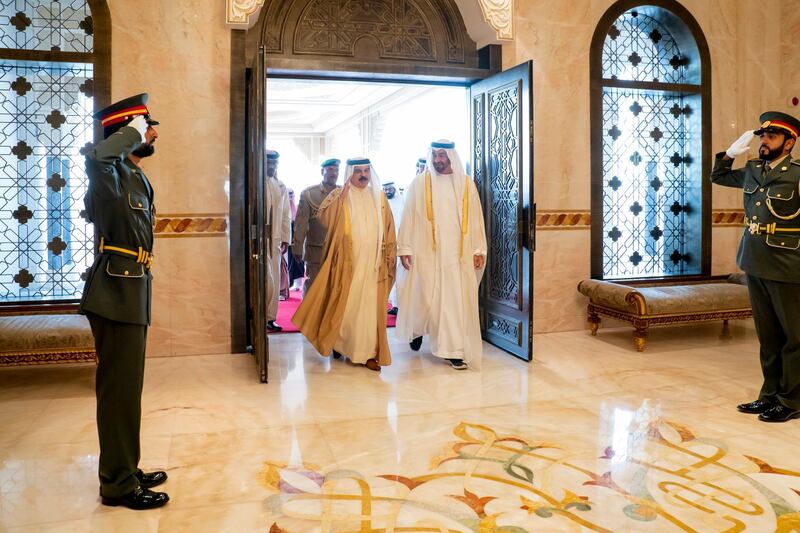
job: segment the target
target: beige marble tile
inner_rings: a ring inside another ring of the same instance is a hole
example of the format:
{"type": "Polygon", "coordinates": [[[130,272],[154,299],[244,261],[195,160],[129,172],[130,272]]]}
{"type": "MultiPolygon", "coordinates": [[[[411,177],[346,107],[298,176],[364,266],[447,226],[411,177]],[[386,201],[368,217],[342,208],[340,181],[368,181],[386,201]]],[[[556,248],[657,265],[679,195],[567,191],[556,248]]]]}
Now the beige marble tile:
{"type": "MultiPolygon", "coordinates": [[[[37,401],[0,396],[0,410],[14,435],[0,446],[0,521],[20,531],[149,530],[269,531],[273,524],[290,532],[351,531],[358,527],[364,503],[371,527],[447,527],[458,532],[507,525],[534,531],[579,531],[599,527],[614,531],[667,531],[677,523],[698,531],[724,530],[730,516],[751,531],[775,530],[777,521],[773,508],[800,509],[800,499],[794,491],[800,464],[794,459],[800,424],[769,425],[735,411],[736,404],[754,397],[761,382],[752,325],[734,324],[728,337],[720,339],[718,324],[655,329],[646,352],[635,352],[629,342],[629,329],[601,329],[597,338],[580,331],[536,335],[534,363],[525,363],[486,345],[482,372],[455,372],[422,351],[413,353],[391,337],[395,363],[377,374],[319,357],[298,335],[273,336],[269,385],[257,383],[253,358],[239,355],[149,359],[145,381],[142,467],[167,469],[170,479],[163,487],[173,497],[167,508],[147,514],[99,506],[96,494],[97,443],[93,435],[71,429],[92,426],[93,390],[84,386],[91,369],[62,373],[60,389],[37,401]],[[35,415],[32,428],[13,422],[25,414],[35,415]],[[680,498],[705,501],[702,511],[680,498]]],[[[17,369],[0,376],[25,398],[50,387],[55,374],[17,369]]]]}

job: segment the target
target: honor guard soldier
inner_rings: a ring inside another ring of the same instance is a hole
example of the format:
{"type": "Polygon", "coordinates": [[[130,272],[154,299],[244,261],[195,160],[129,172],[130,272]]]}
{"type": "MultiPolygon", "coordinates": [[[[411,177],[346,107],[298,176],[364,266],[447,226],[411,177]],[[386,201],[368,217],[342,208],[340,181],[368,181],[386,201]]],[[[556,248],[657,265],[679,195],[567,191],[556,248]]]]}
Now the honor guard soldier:
{"type": "Polygon", "coordinates": [[[320,268],[324,257],[324,243],[327,229],[316,217],[323,200],[337,187],[340,159],[328,159],[321,164],[322,183],[309,187],[302,191],[295,221],[295,230],[292,247],[296,261],[305,261],[307,278],[304,285],[304,296],[308,292],[320,268]]]}
{"type": "Polygon", "coordinates": [[[760,344],[760,359],[764,380],[757,400],[737,406],[739,411],[759,415],[759,420],[767,422],[783,422],[800,416],[800,161],[792,161],[791,153],[800,132],[800,121],[784,112],[766,112],[760,116],[761,125],[758,130],[745,132],[726,152],[717,154],[711,178],[714,183],[744,189],[745,229],[738,249],[737,264],[746,273],[756,331],[760,344]],[[732,170],[733,159],[746,153],[755,136],[760,140],[759,157],[749,160],[742,169],[732,170]]]}
{"type": "Polygon", "coordinates": [[[103,126],[104,138],[86,154],[86,169],[89,183],[85,201],[88,220],[94,224],[97,246],[95,259],[87,278],[80,309],[88,318],[93,333],[98,361],[96,376],[97,422],[100,449],[99,464],[100,495],[103,505],[120,505],[139,510],[163,506],[169,499],[168,494],[149,490],[167,480],[165,471],[146,473],[138,468],[140,453],[141,399],[143,384],[147,328],[150,323],[151,293],[151,272],[155,215],[152,186],[138,164],[144,158],[153,155],[158,134],[153,126],[160,124],[152,119],[147,108],[147,93],[121,100],[95,114],[103,126]]]}

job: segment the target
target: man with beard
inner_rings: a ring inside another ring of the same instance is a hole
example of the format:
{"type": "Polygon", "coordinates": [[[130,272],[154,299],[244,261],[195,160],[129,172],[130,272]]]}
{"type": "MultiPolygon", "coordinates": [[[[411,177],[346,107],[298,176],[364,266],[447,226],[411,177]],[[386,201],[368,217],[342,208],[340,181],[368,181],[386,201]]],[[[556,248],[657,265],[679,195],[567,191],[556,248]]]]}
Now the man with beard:
{"type": "Polygon", "coordinates": [[[711,178],[714,183],[744,189],[745,229],[738,248],[737,264],[746,273],[756,331],[760,342],[760,361],[764,380],[757,400],[737,406],[740,412],[759,415],[759,420],[767,422],[784,422],[800,416],[800,162],[792,161],[791,153],[800,131],[800,121],[784,112],[765,112],[760,117],[761,127],[756,131],[747,131],[726,152],[717,154],[711,178]],[[732,170],[733,159],[747,152],[755,135],[760,140],[759,157],[748,161],[743,168],[732,170]]]}
{"type": "Polygon", "coordinates": [[[142,159],[153,155],[155,142],[158,136],[146,105],[148,94],[141,94],[118,102],[95,114],[104,128],[104,138],[86,155],[86,169],[89,182],[85,202],[88,219],[95,227],[98,249],[86,281],[80,310],[89,320],[94,338],[98,362],[96,372],[97,424],[100,450],[99,461],[100,496],[103,504],[113,506],[121,505],[138,510],[162,507],[169,499],[168,494],[149,490],[167,480],[165,471],[146,473],[138,468],[140,454],[141,398],[143,385],[147,329],[151,318],[151,268],[155,217],[153,188],[139,165],[142,159]]]}
{"type": "MultiPolygon", "coordinates": [[[[399,227],[402,218],[403,202],[402,193],[399,192],[395,186],[394,182],[386,182],[383,186],[385,196],[390,206],[393,215],[395,227],[399,227]]],[[[388,312],[389,315],[397,316],[398,311],[396,290],[396,286],[393,286],[390,293],[389,298],[392,305],[388,312]]]]}
{"type": "Polygon", "coordinates": [[[403,216],[398,235],[398,253],[403,266],[398,275],[399,310],[396,335],[410,342],[411,350],[420,350],[423,335],[429,335],[431,352],[435,356],[447,360],[454,369],[479,368],[482,354],[482,346],[478,310],[478,286],[484,270],[487,248],[482,209],[475,184],[465,172],[453,142],[442,140],[431,143],[426,171],[416,177],[407,191],[403,216]]]}
{"type": "Polygon", "coordinates": [[[323,259],[323,251],[326,229],[317,217],[320,206],[326,197],[336,188],[339,172],[340,160],[331,158],[324,161],[321,165],[322,182],[306,189],[301,193],[300,200],[295,221],[295,230],[292,247],[295,260],[299,262],[305,261],[306,271],[306,279],[303,290],[306,295],[318,273],[323,259]]]}
{"type": "Polygon", "coordinates": [[[281,262],[282,256],[287,250],[291,237],[291,211],[287,187],[278,178],[278,171],[279,153],[273,150],[266,150],[266,168],[268,197],[269,201],[266,216],[267,226],[271,231],[271,246],[267,253],[267,266],[269,286],[266,317],[267,321],[267,329],[272,332],[278,332],[283,329],[275,322],[277,315],[281,283],[281,262]]]}
{"type": "Polygon", "coordinates": [[[390,289],[394,281],[396,266],[396,243],[392,213],[370,160],[365,158],[347,160],[346,175],[348,180],[342,189],[336,189],[324,200],[317,215],[327,229],[324,250],[324,259],[316,280],[293,317],[293,321],[308,340],[324,357],[332,353],[337,359],[345,354],[353,364],[361,364],[374,371],[391,363],[386,330],[386,303],[390,289]]]}

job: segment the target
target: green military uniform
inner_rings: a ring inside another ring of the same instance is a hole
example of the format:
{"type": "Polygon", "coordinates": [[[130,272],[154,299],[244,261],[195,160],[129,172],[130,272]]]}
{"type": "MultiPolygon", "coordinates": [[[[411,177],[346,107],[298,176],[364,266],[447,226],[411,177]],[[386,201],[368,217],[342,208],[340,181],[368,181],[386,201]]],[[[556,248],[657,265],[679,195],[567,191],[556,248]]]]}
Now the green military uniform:
{"type": "Polygon", "coordinates": [[[738,250],[737,264],[747,275],[754,320],[760,343],[760,359],[764,380],[758,399],[781,404],[793,410],[800,410],[800,161],[792,161],[791,154],[769,166],[760,159],[750,159],[743,168],[732,170],[733,159],[723,159],[724,153],[719,153],[710,177],[715,184],[744,189],[745,227],[738,250]]]}
{"type": "MultiPolygon", "coordinates": [[[[106,126],[106,133],[117,130],[98,144],[87,154],[86,165],[89,182],[85,203],[89,220],[94,223],[97,237],[97,253],[87,279],[80,308],[90,321],[98,357],[96,377],[97,422],[100,447],[99,472],[102,497],[115,498],[129,493],[141,485],[136,477],[140,453],[141,397],[143,384],[147,330],[151,317],[151,279],[150,266],[152,259],[154,212],[152,187],[141,169],[126,157],[142,145],[142,134],[133,127],[106,126]]],[[[117,111],[131,108],[130,98],[111,107],[117,111]]],[[[107,108],[95,117],[110,116],[107,108]]],[[[147,115],[149,124],[158,124],[147,115]]]]}
{"type": "Polygon", "coordinates": [[[328,187],[323,183],[308,188],[302,191],[295,220],[295,229],[292,246],[293,250],[303,250],[302,258],[306,265],[306,274],[307,278],[304,285],[304,294],[306,294],[318,272],[324,259],[323,254],[323,248],[327,230],[323,224],[317,219],[316,215],[322,202],[335,187],[328,187]]]}

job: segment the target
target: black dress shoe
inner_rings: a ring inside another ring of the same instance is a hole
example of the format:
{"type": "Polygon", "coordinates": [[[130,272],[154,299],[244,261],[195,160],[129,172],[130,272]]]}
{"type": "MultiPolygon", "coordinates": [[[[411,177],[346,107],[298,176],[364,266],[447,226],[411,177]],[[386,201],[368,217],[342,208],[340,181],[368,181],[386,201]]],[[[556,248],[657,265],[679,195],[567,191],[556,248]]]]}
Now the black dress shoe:
{"type": "Polygon", "coordinates": [[[143,487],[138,487],[131,492],[122,496],[114,498],[108,497],[101,497],[101,501],[103,505],[112,506],[124,506],[134,510],[146,510],[161,507],[169,501],[169,497],[166,493],[160,492],[155,492],[143,487]]]}
{"type": "Polygon", "coordinates": [[[157,471],[146,473],[140,469],[136,472],[135,476],[143,488],[149,489],[162,484],[167,480],[168,477],[165,471],[157,471]]]}
{"type": "Polygon", "coordinates": [[[767,400],[760,399],[755,401],[738,405],[737,410],[744,413],[753,414],[760,414],[770,409],[776,405],[775,401],[767,400]]]}
{"type": "Polygon", "coordinates": [[[420,348],[422,343],[423,338],[422,336],[414,338],[409,344],[412,351],[419,351],[420,348]]]}
{"type": "Polygon", "coordinates": [[[394,306],[396,307],[392,307],[387,313],[389,315],[396,316],[398,313],[398,307],[394,306]]]}
{"type": "Polygon", "coordinates": [[[335,350],[333,350],[333,358],[337,360],[340,359],[341,359],[342,355],[341,353],[335,350]]]}
{"type": "Polygon", "coordinates": [[[463,359],[447,359],[447,360],[455,370],[464,370],[468,369],[468,365],[466,363],[463,359]]]}
{"type": "Polygon", "coordinates": [[[785,422],[792,419],[800,417],[800,411],[792,409],[781,404],[778,404],[758,415],[758,420],[766,422],[785,422]]]}
{"type": "Polygon", "coordinates": [[[275,321],[268,321],[266,325],[268,330],[274,332],[278,332],[282,331],[282,327],[276,324],[275,321]]]}

